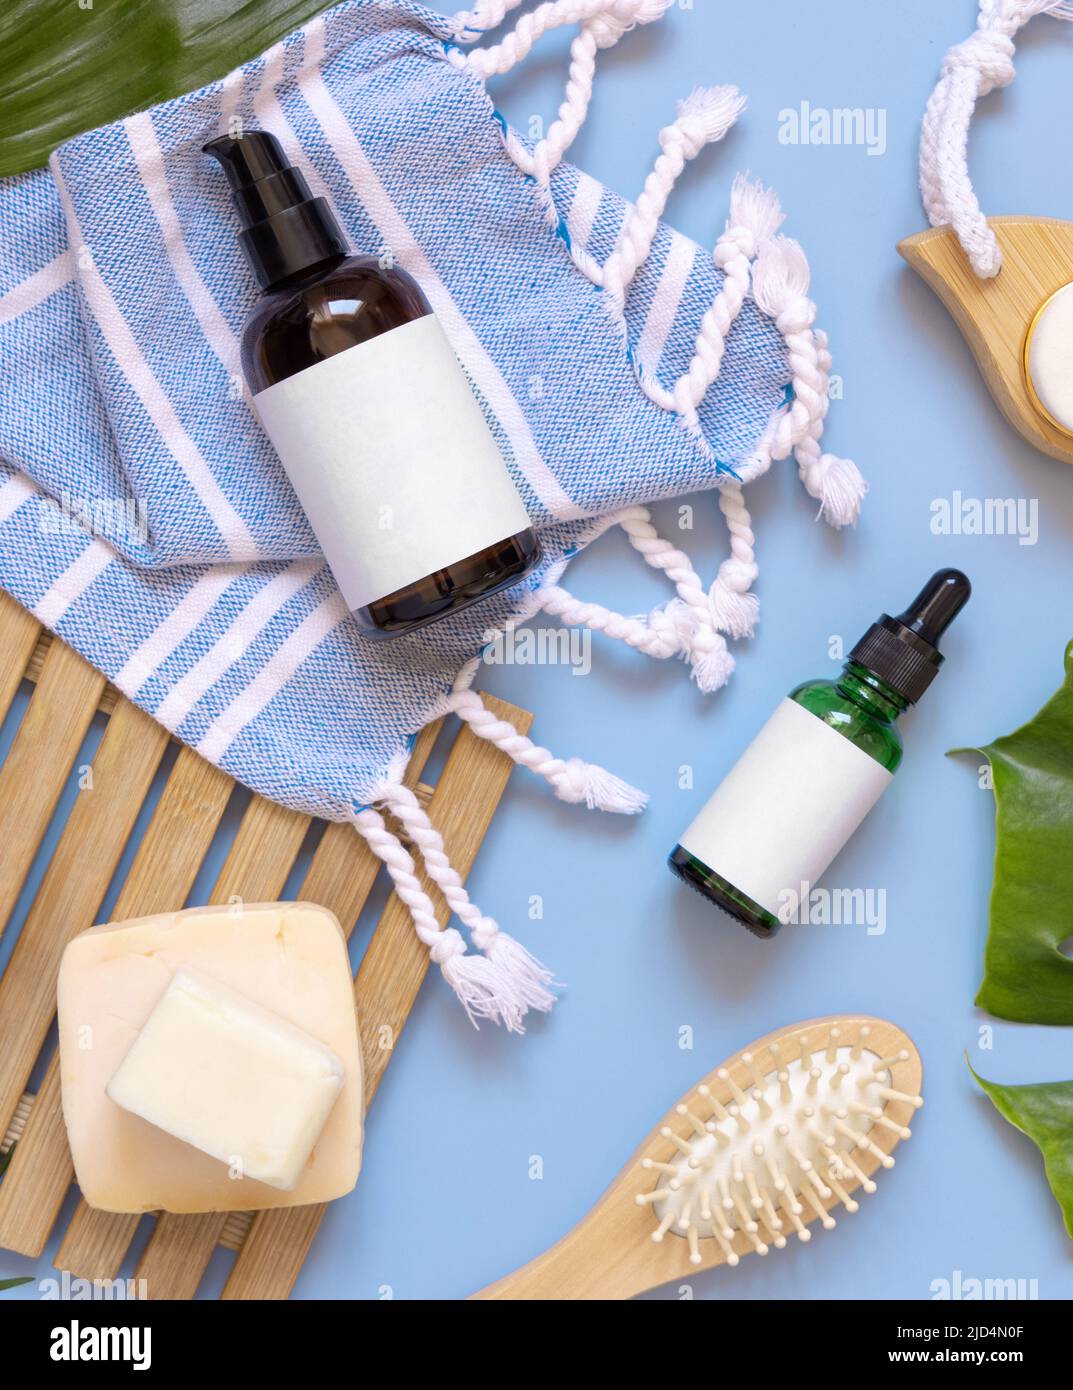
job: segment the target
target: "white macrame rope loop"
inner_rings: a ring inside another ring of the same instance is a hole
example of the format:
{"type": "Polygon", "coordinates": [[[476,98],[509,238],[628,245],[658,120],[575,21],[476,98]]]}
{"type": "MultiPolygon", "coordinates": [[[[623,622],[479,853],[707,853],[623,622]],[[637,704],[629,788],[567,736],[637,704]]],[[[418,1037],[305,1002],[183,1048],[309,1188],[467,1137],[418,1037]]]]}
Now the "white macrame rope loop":
{"type": "Polygon", "coordinates": [[[1073,7],[1068,0],[981,0],[975,33],[946,52],[938,82],[928,102],[922,126],[919,155],[919,178],[922,200],[931,225],[951,225],[976,275],[986,279],[998,274],[1002,261],[1001,251],[973,190],[967,163],[968,134],[977,101],[995,89],[1007,86],[1014,80],[1015,35],[1032,18],[1043,13],[1062,20],[1073,20],[1073,7]]]}
{"type": "MultiPolygon", "coordinates": [[[[546,194],[549,190],[551,176],[572,144],[587,117],[592,98],[598,50],[615,45],[634,23],[645,24],[659,18],[666,7],[664,0],[634,0],[633,19],[629,22],[608,22],[616,8],[621,9],[625,18],[629,10],[623,7],[623,0],[605,0],[607,11],[584,21],[570,48],[570,62],[565,92],[555,121],[531,152],[511,131],[508,137],[508,151],[522,172],[532,177],[546,194]]],[[[467,63],[472,67],[475,54],[470,54],[467,63]]]]}
{"type": "Polygon", "coordinates": [[[455,928],[440,929],[434,906],[417,878],[410,855],[376,810],[367,808],[354,814],[352,822],[376,856],[385,864],[400,900],[406,905],[419,938],[429,949],[430,957],[461,1002],[474,1026],[483,1018],[499,1019],[496,983],[486,960],[469,956],[463,938],[455,928]]]}
{"type": "Polygon", "coordinates": [[[660,616],[664,623],[670,620],[677,635],[683,654],[689,661],[693,677],[702,691],[711,692],[725,684],[734,670],[734,662],[723,637],[717,629],[711,608],[709,595],[686,554],[658,534],[645,507],[625,509],[617,518],[631,544],[650,566],[665,573],[675,586],[677,596],[660,616]]]}
{"type": "Polygon", "coordinates": [[[751,266],[760,245],[774,234],[784,218],[777,199],[770,191],[738,174],[732,187],[730,213],[725,230],[716,243],[713,255],[715,265],[724,275],[723,284],[702,321],[690,366],[677,382],[672,393],[673,405],[689,430],[699,431],[698,409],[720,373],[727,338],[750,290],[751,266]]]}
{"type": "Polygon", "coordinates": [[[622,510],[614,519],[624,529],[631,544],[649,565],[664,572],[676,586],[677,598],[644,616],[620,614],[599,604],[580,600],[558,584],[546,585],[537,592],[536,599],[541,609],[569,624],[587,627],[661,660],[681,655],[689,661],[693,678],[704,693],[712,692],[725,684],[734,668],[734,661],[716,624],[708,595],[687,556],[670,542],[658,535],[647,508],[636,506],[622,510]]]}
{"type": "Polygon", "coordinates": [[[677,414],[685,426],[703,446],[698,410],[721,370],[727,339],[750,291],[751,265],[761,245],[772,236],[785,218],[775,193],[739,174],[732,185],[729,219],[713,251],[713,261],[724,280],[705,316],[697,335],[690,365],[670,390],[663,386],[652,367],[640,366],[638,379],[646,395],[661,408],[677,414]]]}

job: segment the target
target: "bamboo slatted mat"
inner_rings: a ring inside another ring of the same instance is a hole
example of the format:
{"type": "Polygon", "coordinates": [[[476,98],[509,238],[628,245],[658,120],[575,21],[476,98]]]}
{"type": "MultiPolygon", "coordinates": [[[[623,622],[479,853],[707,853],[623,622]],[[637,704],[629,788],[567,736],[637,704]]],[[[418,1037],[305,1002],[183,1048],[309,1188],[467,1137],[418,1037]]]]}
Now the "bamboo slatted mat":
{"type": "MultiPolygon", "coordinates": [[[[44,1251],[74,1177],[60,1109],[58,1058],[53,1054],[35,1096],[26,1089],[53,1022],[57,968],[67,940],[94,923],[170,742],[166,731],[107,685],[103,677],[0,592],[0,721],[6,716],[24,678],[35,686],[0,775],[0,937],[8,923],[96,713],[107,719],[92,765],[92,789],[79,792],[33,897],[0,986],[0,1150],[15,1148],[0,1186],[0,1247],[36,1257],[44,1251]]],[[[326,1208],[307,1205],[252,1214],[158,1215],[135,1272],[152,1298],[191,1298],[218,1245],[237,1251],[224,1299],[277,1299],[289,1296],[326,1208]]],[[[114,921],[184,906],[235,788],[234,781],[184,745],[178,751],[110,914],[114,921]]],[[[428,967],[428,952],[417,939],[404,904],[391,893],[354,979],[369,1108],[428,967]]],[[[434,724],[419,736],[407,773],[408,782],[432,811],[454,864],[468,874],[514,766],[505,755],[464,728],[453,744],[435,789],[419,781],[439,730],[434,724]]],[[[208,901],[278,899],[311,827],[310,818],[254,796],[249,802],[208,901]]],[[[329,823],[312,857],[298,896],[331,909],[350,933],[382,867],[351,827],[329,823]]],[[[92,1210],[81,1200],[59,1243],[55,1264],[79,1277],[117,1278],[141,1218],[92,1210]]],[[[490,697],[495,712],[527,732],[531,715],[490,697]]],[[[435,888],[425,881],[442,926],[450,914],[435,888]]]]}

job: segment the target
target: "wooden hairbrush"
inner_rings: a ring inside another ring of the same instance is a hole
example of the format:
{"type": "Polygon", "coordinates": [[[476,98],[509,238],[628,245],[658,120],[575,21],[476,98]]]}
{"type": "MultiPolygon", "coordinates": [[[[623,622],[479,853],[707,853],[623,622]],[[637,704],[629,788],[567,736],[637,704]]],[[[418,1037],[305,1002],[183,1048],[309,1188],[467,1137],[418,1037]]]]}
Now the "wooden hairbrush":
{"type": "Polygon", "coordinates": [[[667,1282],[724,1264],[736,1265],[742,1256],[783,1248],[789,1239],[810,1240],[813,1221],[830,1230],[836,1223],[831,1209],[858,1210],[854,1192],[874,1193],[873,1172],[893,1165],[892,1150],[909,1135],[908,1120],[921,1105],[922,1060],[909,1037],[890,1022],[861,1016],[837,1016],[793,1025],[765,1036],[713,1071],[661,1120],[588,1216],[556,1245],[524,1267],[475,1295],[479,1299],[564,1300],[626,1299],[667,1282]]]}
{"type": "Polygon", "coordinates": [[[908,237],[897,245],[901,255],[935,292],[959,327],[995,400],[1008,421],[1032,446],[1060,460],[1073,463],[1073,222],[1019,215],[987,218],[1002,252],[1002,267],[992,279],[975,274],[950,227],[943,226],[908,237]]]}

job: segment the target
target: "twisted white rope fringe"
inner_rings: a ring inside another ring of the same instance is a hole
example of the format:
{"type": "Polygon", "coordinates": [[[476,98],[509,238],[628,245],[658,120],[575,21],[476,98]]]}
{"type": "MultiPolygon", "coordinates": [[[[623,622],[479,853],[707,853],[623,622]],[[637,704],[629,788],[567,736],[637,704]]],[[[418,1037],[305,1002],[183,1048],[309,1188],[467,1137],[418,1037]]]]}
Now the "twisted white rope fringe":
{"type": "Polygon", "coordinates": [[[556,120],[535,147],[531,155],[520,141],[512,142],[511,151],[515,161],[523,171],[533,177],[541,189],[548,190],[551,175],[576,137],[586,119],[591,101],[596,68],[596,54],[599,48],[596,27],[591,22],[584,24],[571,44],[568,76],[564,98],[559,108],[556,120]]]}
{"type": "Polygon", "coordinates": [[[652,567],[663,571],[675,584],[678,597],[644,616],[626,616],[598,604],[580,600],[559,585],[544,586],[536,595],[542,609],[565,622],[598,631],[659,660],[681,655],[690,662],[692,676],[701,690],[708,694],[724,685],[734,669],[734,660],[716,626],[708,595],[687,556],[657,533],[646,508],[638,506],[625,509],[616,518],[633,546],[652,567]]]}
{"type": "MultiPolygon", "coordinates": [[[[640,505],[623,510],[614,520],[623,527],[633,548],[653,567],[664,572],[676,585],[677,597],[644,616],[621,614],[595,603],[580,600],[560,585],[545,585],[533,597],[537,607],[569,624],[587,627],[661,660],[680,655],[689,661],[693,679],[705,694],[723,687],[736,666],[722,633],[737,637],[751,636],[757,619],[758,600],[748,591],[758,574],[753,547],[755,539],[740,485],[730,484],[720,491],[720,505],[730,532],[732,554],[722,565],[710,591],[705,591],[687,555],[657,533],[648,510],[640,505]]],[[[625,784],[593,765],[581,764],[586,773],[576,772],[577,786],[599,787],[600,799],[588,802],[603,809],[624,810],[624,805],[603,803],[609,792],[616,804],[625,784]]],[[[513,756],[506,730],[518,734],[508,723],[502,731],[505,743],[496,743],[513,756]]],[[[467,687],[473,673],[467,669],[458,681],[467,687]]],[[[549,781],[560,771],[559,760],[553,760],[549,781]]],[[[537,749],[533,760],[547,752],[537,749]]],[[[477,724],[474,732],[487,736],[477,724]]],[[[522,756],[515,759],[533,766],[522,756]]],[[[496,718],[485,710],[488,721],[496,718]]]]}
{"type": "Polygon", "coordinates": [[[867,485],[852,461],[821,452],[819,443],[829,402],[829,359],[825,337],[814,332],[815,305],[807,297],[810,268],[798,243],[780,234],[764,244],[752,268],[753,295],[761,310],[774,320],[787,345],[794,395],[787,409],[775,419],[770,455],[778,460],[794,453],[806,491],[820,503],[820,514],[836,529],[856,521],[867,485]]]}
{"type": "Polygon", "coordinates": [[[413,843],[418,847],[428,875],[438,886],[452,911],[469,929],[474,944],[497,971],[496,1016],[511,1031],[521,1031],[521,1021],[528,1009],[550,1010],[556,1000],[547,987],[552,979],[552,975],[521,946],[503,933],[493,919],[482,914],[470,898],[445,849],[442,838],[412,791],[399,781],[387,780],[379,787],[377,798],[402,825],[413,843]]]}
{"type": "Polygon", "coordinates": [[[512,1031],[519,1031],[517,1009],[512,1000],[505,1000],[501,973],[491,961],[481,956],[469,956],[461,934],[454,928],[440,929],[433,905],[417,878],[411,857],[377,811],[368,808],[352,816],[352,823],[387,868],[400,899],[406,904],[420,940],[429,948],[431,960],[440,967],[443,977],[458,997],[475,1028],[481,1018],[503,1023],[512,1031]]]}
{"type": "Polygon", "coordinates": [[[678,597],[662,611],[661,621],[664,626],[669,621],[677,636],[682,653],[690,663],[692,676],[702,691],[709,693],[724,686],[734,670],[734,660],[715,624],[708,591],[704,588],[688,557],[670,542],[658,535],[647,508],[633,507],[624,510],[617,518],[631,544],[652,568],[663,571],[675,585],[678,597]]]}
{"type": "Polygon", "coordinates": [[[647,795],[601,767],[576,758],[566,760],[556,757],[547,749],[536,744],[509,722],[496,715],[470,686],[479,662],[478,658],[464,666],[445,708],[462,719],[477,736],[493,744],[518,764],[544,778],[552,785],[558,798],[570,804],[584,803],[588,808],[622,814],[637,814],[647,806],[647,795]]]}
{"type": "Polygon", "coordinates": [[[522,0],[478,0],[472,10],[457,13],[452,20],[456,40],[461,43],[472,43],[499,25],[508,13],[518,7],[522,0]]]}
{"type": "MultiPolygon", "coordinates": [[[[568,77],[564,97],[557,114],[557,119],[530,153],[522,142],[512,135],[508,136],[508,149],[516,164],[528,175],[532,176],[543,191],[548,192],[551,175],[573,142],[586,119],[591,101],[596,68],[596,54],[600,49],[613,46],[634,24],[645,24],[660,18],[672,0],[602,0],[602,6],[594,16],[583,21],[580,31],[571,44],[568,77]]],[[[476,56],[472,53],[467,61],[471,67],[476,56]]],[[[480,70],[481,60],[477,60],[476,69],[480,70]]]]}
{"type": "MultiPolygon", "coordinates": [[[[501,44],[469,53],[464,64],[482,77],[507,72],[523,59],[541,36],[556,27],[580,21],[582,28],[572,43],[566,92],[555,122],[530,153],[513,132],[507,133],[506,146],[514,162],[548,195],[551,175],[580,131],[591,103],[598,49],[612,46],[633,27],[660,19],[673,0],[555,0],[524,16],[501,44]]],[[[576,264],[591,281],[608,289],[619,308],[624,304],[626,292],[648,255],[669,196],[688,159],[694,158],[706,144],[723,138],[746,104],[734,87],[699,89],[679,105],[677,121],[660,132],[661,153],[636,205],[632,207],[614,252],[603,267],[584,251],[569,247],[576,264]]],[[[679,409],[689,425],[694,425],[697,407],[718,373],[725,337],[748,291],[748,262],[755,254],[756,242],[774,231],[782,215],[764,232],[778,203],[773,196],[738,179],[731,201],[742,209],[742,219],[733,217],[716,250],[716,265],[728,271],[728,286],[711,308],[698,337],[694,364],[678,386],[678,398],[660,396],[658,403],[669,409],[679,409]],[[758,200],[768,208],[748,206],[758,200]]],[[[455,19],[460,37],[499,21],[519,0],[489,0],[488,4],[455,19]]],[[[650,383],[648,390],[659,394],[658,383],[650,383]]]]}
{"type": "Polygon", "coordinates": [[[756,596],[749,591],[759,574],[754,552],[755,539],[741,484],[729,484],[719,491],[719,504],[730,534],[731,556],[722,562],[715,582],[710,592],[710,607],[716,626],[734,638],[752,637],[757,622],[759,605],[756,596]]]}
{"type": "Polygon", "coordinates": [[[662,149],[639,197],[629,212],[614,249],[603,266],[602,285],[620,310],[624,307],[627,291],[650,253],[660,221],[670,195],[687,162],[697,156],[706,145],[722,139],[744,109],[745,100],[734,86],[722,86],[709,89],[699,89],[679,104],[677,120],[659,132],[659,142],[662,149]]]}
{"type": "Polygon", "coordinates": [[[729,218],[713,252],[714,265],[724,274],[724,282],[702,322],[689,368],[679,379],[673,390],[673,405],[689,430],[699,431],[698,409],[720,372],[728,335],[742,308],[750,287],[751,265],[760,244],[772,237],[783,221],[783,213],[773,192],[739,174],[732,185],[729,218]]]}
{"type": "MultiPolygon", "coordinates": [[[[739,174],[732,187],[730,217],[713,253],[716,266],[724,273],[724,282],[702,322],[690,366],[669,392],[647,373],[640,376],[642,388],[655,403],[678,414],[686,428],[702,440],[698,409],[720,373],[727,339],[749,293],[753,261],[760,247],[772,238],[784,219],[776,194],[739,174]]],[[[702,631],[713,629],[737,637],[752,636],[758,615],[758,601],[749,591],[758,574],[753,548],[754,536],[740,485],[732,484],[720,489],[720,507],[730,532],[731,555],[722,565],[708,595],[702,631]]],[[[733,668],[724,647],[714,649],[705,681],[725,682],[733,668]]]]}
{"type": "MultiPolygon", "coordinates": [[[[581,28],[571,45],[569,70],[565,93],[555,122],[531,152],[515,132],[508,128],[504,136],[507,152],[521,171],[535,180],[550,223],[559,220],[550,191],[551,176],[572,144],[587,117],[592,95],[598,49],[611,47],[634,26],[658,20],[674,0],[561,0],[556,4],[545,4],[521,19],[513,32],[499,46],[476,50],[460,59],[460,63],[483,78],[510,70],[525,57],[539,37],[557,27],[580,21],[581,28]]],[[[521,0],[488,0],[487,4],[455,18],[456,33],[461,42],[471,42],[475,26],[494,27],[521,0]]],[[[602,266],[583,248],[564,238],[565,248],[578,269],[594,284],[602,284],[602,266]]]]}
{"type": "MultiPolygon", "coordinates": [[[[537,41],[552,30],[577,23],[589,24],[597,47],[610,47],[633,27],[660,19],[672,0],[548,0],[523,16],[499,44],[471,50],[466,59],[466,65],[482,78],[507,73],[527,56],[537,41]]],[[[489,13],[501,12],[500,19],[508,7],[497,5],[489,13]]]]}
{"type": "Polygon", "coordinates": [[[656,659],[665,659],[681,654],[684,642],[671,622],[659,623],[655,619],[664,610],[656,610],[648,619],[620,614],[601,605],[580,600],[558,585],[547,585],[538,591],[543,611],[571,625],[583,626],[618,640],[656,659]]]}
{"type": "MultiPolygon", "coordinates": [[[[650,372],[638,373],[642,390],[661,408],[674,412],[705,449],[698,410],[721,371],[727,338],[751,288],[761,308],[777,321],[789,351],[794,393],[790,408],[773,418],[756,452],[757,467],[794,452],[805,487],[820,503],[820,512],[835,527],[855,521],[866,486],[852,462],[819,451],[828,404],[830,361],[825,335],[813,329],[814,308],[807,298],[808,266],[796,244],[775,236],[784,216],[774,193],[739,175],[732,188],[730,214],[712,255],[724,280],[700,326],[689,367],[668,391],[650,372]],[[757,292],[757,257],[765,256],[757,292]]],[[[630,508],[616,518],[647,563],[666,572],[676,585],[677,597],[644,616],[629,616],[578,599],[555,583],[534,595],[545,612],[617,639],[656,658],[685,656],[700,689],[711,692],[725,684],[735,666],[724,638],[752,635],[759,605],[750,590],[758,574],[751,521],[739,484],[730,484],[720,491],[720,507],[728,526],[731,553],[707,592],[683,552],[657,535],[646,508],[630,508]]],[[[598,49],[615,44],[631,27],[659,19],[672,0],[550,0],[523,17],[499,45],[473,50],[462,62],[481,77],[510,71],[549,30],[576,22],[582,26],[571,45],[567,89],[554,124],[531,152],[509,131],[505,146],[516,163],[541,189],[550,219],[555,217],[549,179],[580,130],[591,104],[598,49]]],[[[632,282],[650,254],[668,199],[687,162],[729,131],[746,104],[735,87],[697,89],[678,108],[677,119],[659,133],[661,152],[603,267],[582,248],[566,242],[575,264],[593,283],[604,288],[620,315],[632,282]]],[[[472,673],[455,687],[453,708],[477,732],[550,781],[560,797],[616,810],[631,809],[641,794],[590,764],[557,759],[494,716],[468,688],[472,673]]],[[[467,43],[500,22],[521,0],[480,0],[472,11],[455,18],[458,40],[467,43]]]]}
{"type": "Polygon", "coordinates": [[[919,156],[919,180],[923,203],[931,225],[951,224],[976,274],[984,279],[997,275],[1001,266],[1001,251],[972,188],[967,165],[967,145],[969,129],[977,101],[995,89],[1009,85],[1014,79],[1015,34],[1034,17],[1043,13],[1062,20],[1073,20],[1073,6],[1066,0],[981,0],[975,33],[946,52],[940,78],[928,102],[922,126],[919,156]]]}

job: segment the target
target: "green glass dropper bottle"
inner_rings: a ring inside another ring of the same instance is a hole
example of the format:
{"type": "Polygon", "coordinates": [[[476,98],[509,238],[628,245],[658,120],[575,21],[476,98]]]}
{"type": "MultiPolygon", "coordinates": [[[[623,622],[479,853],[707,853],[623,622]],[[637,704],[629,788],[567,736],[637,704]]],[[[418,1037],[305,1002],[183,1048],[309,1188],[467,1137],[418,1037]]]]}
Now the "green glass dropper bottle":
{"type": "Polygon", "coordinates": [[[855,645],[838,680],[812,680],[798,686],[782,702],[668,857],[673,872],[758,936],[773,936],[799,903],[805,886],[814,886],[891,781],[902,757],[902,741],[895,720],[926,691],[943,661],[937,642],[972,593],[968,577],[954,568],[936,572],[907,610],[894,619],[885,613],[855,645]]]}

